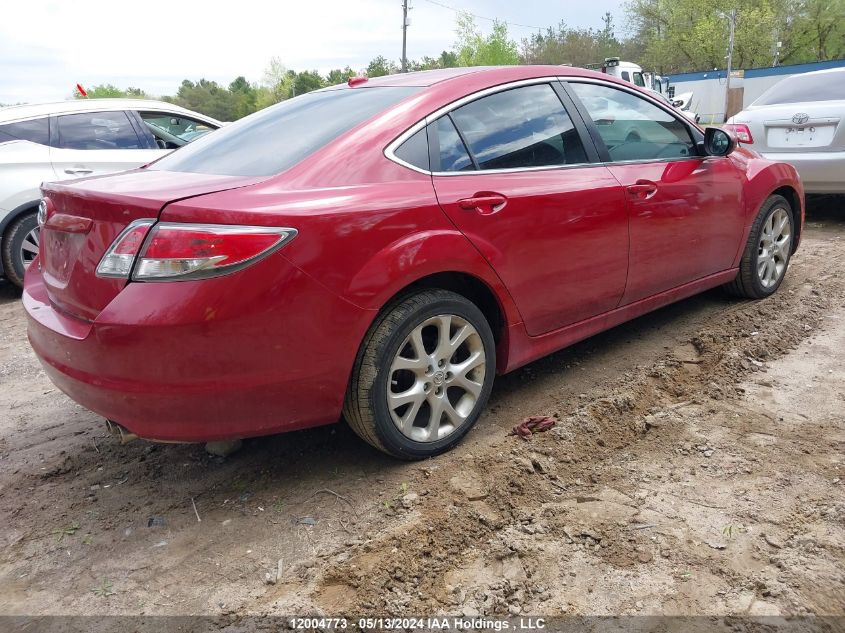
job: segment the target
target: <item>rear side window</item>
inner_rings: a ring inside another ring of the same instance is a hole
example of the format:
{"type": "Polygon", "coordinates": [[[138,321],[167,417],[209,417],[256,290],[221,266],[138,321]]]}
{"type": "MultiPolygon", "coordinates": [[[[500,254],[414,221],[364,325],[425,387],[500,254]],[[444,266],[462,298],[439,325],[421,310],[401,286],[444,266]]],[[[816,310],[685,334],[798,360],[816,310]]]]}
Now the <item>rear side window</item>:
{"type": "Polygon", "coordinates": [[[481,170],[527,168],[583,163],[588,161],[577,131],[553,88],[548,83],[511,89],[478,99],[453,111],[451,116],[481,170]]]}
{"type": "Polygon", "coordinates": [[[17,122],[0,125],[0,143],[15,140],[22,140],[44,145],[47,145],[49,141],[49,130],[47,117],[25,121],[17,122]]]}
{"type": "Polygon", "coordinates": [[[141,140],[132,125],[126,113],[122,111],[111,111],[63,115],[57,117],[57,140],[55,144],[58,148],[81,150],[137,149],[147,149],[147,144],[141,140]]]}
{"type": "Polygon", "coordinates": [[[270,176],[288,169],[352,128],[420,90],[416,87],[383,87],[328,90],[308,93],[267,108],[224,127],[213,134],[206,135],[170,154],[153,164],[151,169],[237,176],[270,176]]]}
{"type": "Polygon", "coordinates": [[[399,159],[418,168],[428,171],[430,168],[430,163],[429,148],[426,129],[424,128],[414,134],[397,148],[393,154],[399,159]]]}
{"type": "Polygon", "coordinates": [[[446,115],[437,120],[434,125],[438,139],[440,164],[436,170],[444,172],[474,170],[474,166],[465,145],[456,130],[450,116],[446,115]]]}

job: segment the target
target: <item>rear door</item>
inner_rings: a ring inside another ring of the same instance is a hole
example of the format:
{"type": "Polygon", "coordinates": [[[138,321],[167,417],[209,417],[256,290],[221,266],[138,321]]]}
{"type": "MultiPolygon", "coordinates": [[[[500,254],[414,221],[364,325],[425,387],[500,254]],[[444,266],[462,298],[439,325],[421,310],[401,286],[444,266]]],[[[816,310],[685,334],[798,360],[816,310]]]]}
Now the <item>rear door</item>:
{"type": "Polygon", "coordinates": [[[539,335],[616,308],[624,291],[628,261],[628,220],[623,191],[608,169],[597,163],[598,157],[581,121],[573,121],[560,98],[568,99],[554,80],[527,85],[504,86],[462,103],[431,121],[428,127],[434,187],[441,207],[495,269],[515,300],[530,335],[539,335]]]}
{"type": "Polygon", "coordinates": [[[630,212],[630,266],[627,286],[622,303],[628,304],[730,268],[738,251],[745,223],[741,175],[729,157],[699,156],[693,132],[688,123],[668,107],[659,106],[634,90],[597,81],[573,80],[566,84],[589,126],[610,171],[624,189],[630,212]]]}
{"type": "Polygon", "coordinates": [[[146,136],[140,135],[128,114],[123,111],[101,111],[60,115],[52,119],[50,145],[50,159],[57,179],[62,180],[121,171],[135,168],[157,159],[168,152],[154,146],[146,136]]]}

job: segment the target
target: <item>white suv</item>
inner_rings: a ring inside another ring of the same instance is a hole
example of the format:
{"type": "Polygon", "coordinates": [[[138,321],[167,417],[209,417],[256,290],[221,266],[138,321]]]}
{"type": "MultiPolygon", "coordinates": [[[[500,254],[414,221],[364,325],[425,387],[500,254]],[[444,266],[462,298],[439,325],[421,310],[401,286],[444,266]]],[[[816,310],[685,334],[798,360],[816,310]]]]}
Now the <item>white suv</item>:
{"type": "Polygon", "coordinates": [[[223,125],[219,121],[169,103],[134,99],[93,99],[34,105],[13,106],[0,109],[0,275],[21,286],[26,268],[38,252],[37,213],[42,182],[76,178],[131,169],[148,163],[223,125]]]}

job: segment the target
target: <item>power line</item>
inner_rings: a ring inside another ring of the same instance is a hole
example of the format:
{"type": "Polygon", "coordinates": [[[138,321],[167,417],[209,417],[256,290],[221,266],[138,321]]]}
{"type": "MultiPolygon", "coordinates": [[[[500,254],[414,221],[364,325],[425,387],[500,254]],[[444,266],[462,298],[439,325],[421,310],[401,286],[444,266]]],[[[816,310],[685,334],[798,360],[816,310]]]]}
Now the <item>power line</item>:
{"type": "Polygon", "coordinates": [[[466,13],[475,18],[492,22],[498,22],[506,24],[510,26],[525,28],[533,30],[543,30],[545,27],[517,23],[479,15],[474,13],[453,7],[437,0],[424,0],[429,3],[458,13],[466,13]]]}

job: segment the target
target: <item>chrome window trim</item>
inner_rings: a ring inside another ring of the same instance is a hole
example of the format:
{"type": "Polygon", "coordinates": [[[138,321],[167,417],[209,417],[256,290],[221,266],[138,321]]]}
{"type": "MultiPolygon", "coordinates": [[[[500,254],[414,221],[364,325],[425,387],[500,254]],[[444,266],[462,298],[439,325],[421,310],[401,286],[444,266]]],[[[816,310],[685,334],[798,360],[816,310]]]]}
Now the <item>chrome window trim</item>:
{"type": "MultiPolygon", "coordinates": [[[[556,82],[579,83],[591,83],[621,90],[644,99],[668,113],[683,124],[695,146],[694,138],[690,124],[686,117],[678,116],[657,99],[636,89],[590,77],[556,76],[547,76],[505,83],[480,90],[443,106],[408,128],[385,147],[383,154],[390,161],[419,173],[430,176],[446,177],[529,172],[591,167],[644,163],[662,163],[680,160],[705,159],[710,157],[694,155],[683,157],[648,159],[637,159],[626,161],[591,162],[531,167],[462,171],[431,171],[413,165],[397,157],[394,152],[398,147],[417,132],[446,114],[468,103],[484,97],[511,89],[526,86],[556,82]]],[[[563,104],[560,104],[566,113],[572,117],[563,104]]]]}

